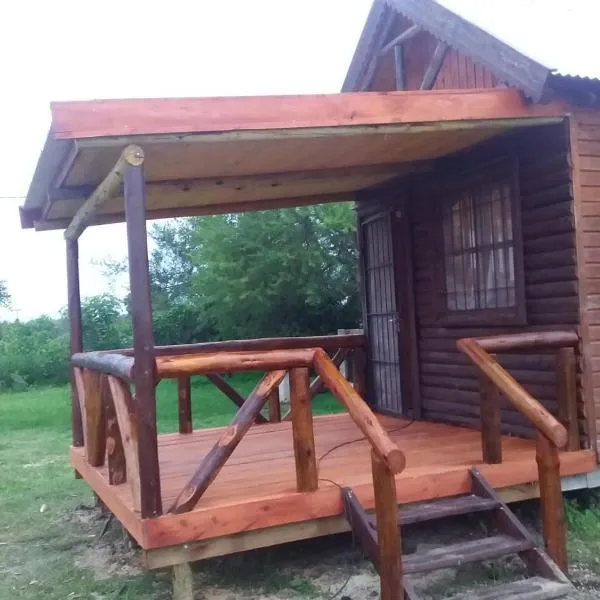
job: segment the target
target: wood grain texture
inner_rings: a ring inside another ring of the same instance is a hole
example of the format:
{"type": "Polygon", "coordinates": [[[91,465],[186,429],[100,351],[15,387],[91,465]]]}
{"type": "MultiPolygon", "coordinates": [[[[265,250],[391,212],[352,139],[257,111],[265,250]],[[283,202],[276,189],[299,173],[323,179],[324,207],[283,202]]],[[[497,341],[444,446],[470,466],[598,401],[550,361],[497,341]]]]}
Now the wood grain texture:
{"type": "Polygon", "coordinates": [[[139,461],[139,445],[137,420],[129,386],[124,382],[113,376],[108,376],[108,383],[116,415],[125,457],[126,477],[130,491],[132,511],[141,511],[141,487],[139,461]]]}
{"type": "Polygon", "coordinates": [[[178,405],[179,427],[179,433],[186,434],[193,432],[191,397],[191,382],[189,376],[183,376],[178,379],[178,405]]]}
{"type": "Polygon", "coordinates": [[[398,506],[394,475],[389,469],[386,463],[372,450],[371,455],[377,535],[379,556],[378,567],[380,578],[380,600],[404,600],[404,590],[402,584],[402,553],[400,531],[398,524],[398,506]]]}
{"type": "MultiPolygon", "coordinates": [[[[309,523],[343,514],[339,487],[323,480],[317,491],[307,494],[297,493],[291,422],[252,426],[194,510],[182,515],[165,515],[156,519],[143,520],[144,535],[140,542],[146,550],[256,531],[293,523],[309,523]]],[[[404,471],[395,477],[398,502],[402,504],[467,493],[470,489],[469,468],[475,464],[496,489],[538,481],[534,442],[513,437],[503,437],[504,461],[501,465],[481,465],[481,439],[478,431],[447,425],[418,421],[409,425],[407,420],[378,416],[381,425],[410,458],[404,471]]],[[[369,444],[347,413],[314,417],[316,456],[320,457],[330,451],[320,462],[320,476],[352,488],[367,511],[374,508],[369,444]]],[[[227,428],[196,430],[190,435],[164,434],[158,438],[164,505],[170,505],[198,466],[198,457],[205,456],[227,428]]],[[[133,509],[130,489],[128,485],[109,486],[107,466],[92,468],[87,464],[83,449],[73,448],[71,453],[73,464],[94,490],[128,528],[143,522],[133,509]]],[[[594,452],[582,451],[560,453],[561,476],[593,471],[596,463],[594,452]]],[[[527,485],[519,494],[519,498],[536,496],[536,487],[527,485]]],[[[232,540],[232,548],[242,549],[232,540]]]]}
{"type": "Polygon", "coordinates": [[[291,416],[293,440],[296,469],[297,492],[310,492],[318,489],[318,475],[315,451],[312,410],[311,405],[312,395],[310,389],[309,368],[298,368],[289,370],[291,416]]]}
{"type": "Polygon", "coordinates": [[[103,377],[100,373],[86,369],[82,369],[84,390],[83,401],[85,407],[84,412],[84,423],[86,446],[86,453],[88,461],[92,466],[99,466],[104,464],[106,448],[106,436],[103,395],[103,377]]]}
{"type": "Polygon", "coordinates": [[[559,348],[556,352],[557,380],[558,417],[561,422],[567,431],[569,440],[567,447],[570,450],[578,450],[580,446],[578,427],[577,400],[577,369],[575,348],[570,347],[565,348],[559,348]]]}
{"type": "Polygon", "coordinates": [[[252,424],[263,407],[268,396],[285,376],[286,372],[282,370],[277,370],[266,374],[257,385],[236,414],[231,424],[223,433],[217,442],[204,458],[199,466],[177,497],[168,512],[177,514],[187,512],[193,508],[217,476],[252,424]]]}
{"type": "Polygon", "coordinates": [[[293,96],[270,96],[172,99],[114,100],[67,102],[56,102],[51,105],[53,131],[56,139],[62,139],[174,133],[241,131],[248,130],[346,126],[482,119],[515,118],[538,115],[562,114],[562,108],[555,106],[528,105],[517,90],[481,90],[387,93],[365,93],[293,96]]]}
{"type": "Polygon", "coordinates": [[[562,494],[560,478],[560,461],[557,448],[544,436],[539,434],[537,438],[536,453],[536,460],[538,465],[540,488],[540,501],[545,548],[552,559],[565,573],[568,569],[568,565],[566,541],[566,530],[564,510],[564,502],[562,494]]]}
{"type": "Polygon", "coordinates": [[[106,429],[106,447],[108,474],[108,480],[110,485],[120,485],[126,482],[127,477],[125,452],[114,403],[107,376],[103,376],[102,391],[106,429]]]}

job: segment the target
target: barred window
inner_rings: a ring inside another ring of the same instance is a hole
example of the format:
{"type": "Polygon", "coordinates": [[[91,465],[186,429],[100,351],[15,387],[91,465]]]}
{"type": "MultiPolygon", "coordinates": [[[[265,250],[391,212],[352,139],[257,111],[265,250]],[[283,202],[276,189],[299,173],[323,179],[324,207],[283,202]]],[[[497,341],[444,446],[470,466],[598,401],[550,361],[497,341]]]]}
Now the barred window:
{"type": "Polygon", "coordinates": [[[444,268],[445,315],[458,317],[476,314],[489,318],[493,316],[492,311],[510,318],[523,314],[524,306],[519,278],[522,267],[516,260],[522,261],[514,211],[517,204],[516,163],[508,161],[468,174],[464,174],[448,187],[449,195],[443,203],[442,216],[444,268]]]}

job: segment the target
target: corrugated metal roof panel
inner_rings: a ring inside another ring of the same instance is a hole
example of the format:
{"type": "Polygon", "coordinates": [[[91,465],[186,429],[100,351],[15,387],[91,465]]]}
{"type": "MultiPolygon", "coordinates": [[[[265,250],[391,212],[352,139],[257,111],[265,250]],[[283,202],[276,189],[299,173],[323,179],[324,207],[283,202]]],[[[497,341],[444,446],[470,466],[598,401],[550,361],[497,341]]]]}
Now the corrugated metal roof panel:
{"type": "Polygon", "coordinates": [[[585,79],[600,79],[600,61],[594,47],[600,20],[600,2],[596,0],[435,0],[440,4],[509,45],[526,56],[540,63],[560,75],[578,77],[585,79]]]}

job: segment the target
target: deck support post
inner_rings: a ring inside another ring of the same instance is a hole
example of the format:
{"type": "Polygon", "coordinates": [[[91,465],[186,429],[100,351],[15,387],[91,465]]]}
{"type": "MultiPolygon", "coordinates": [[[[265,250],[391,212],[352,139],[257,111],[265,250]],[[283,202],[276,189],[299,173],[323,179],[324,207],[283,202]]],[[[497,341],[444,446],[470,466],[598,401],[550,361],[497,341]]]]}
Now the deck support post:
{"type": "Polygon", "coordinates": [[[191,382],[190,377],[185,375],[178,378],[178,401],[179,423],[179,434],[187,434],[192,433],[193,429],[192,420],[191,397],[191,382]]]}
{"type": "Polygon", "coordinates": [[[394,474],[372,449],[371,456],[377,530],[378,548],[379,554],[380,600],[404,600],[404,595],[402,567],[401,540],[400,528],[398,526],[398,506],[394,474]]]}
{"type": "Polygon", "coordinates": [[[318,477],[316,461],[311,400],[309,368],[293,368],[289,372],[291,413],[294,453],[295,457],[297,488],[298,492],[306,492],[315,491],[318,487],[318,477]]]}
{"type": "Polygon", "coordinates": [[[282,418],[281,411],[281,407],[279,389],[278,387],[274,388],[268,398],[268,416],[269,422],[274,423],[281,422],[282,418]]]}
{"type": "MultiPolygon", "coordinates": [[[[67,282],[68,294],[68,312],[70,332],[70,355],[83,352],[82,318],[80,294],[78,241],[74,239],[66,241],[67,282]]],[[[73,367],[70,367],[71,373],[72,423],[72,438],[73,446],[80,447],[84,445],[82,417],[73,367]]]]}
{"type": "Polygon", "coordinates": [[[553,560],[566,573],[568,566],[566,542],[566,531],[564,509],[564,503],[562,494],[560,474],[560,461],[557,447],[542,434],[538,432],[536,450],[540,491],[540,505],[541,509],[543,534],[546,551],[553,560]]]}
{"type": "Polygon", "coordinates": [[[580,449],[577,407],[577,385],[576,360],[575,349],[572,347],[563,347],[556,350],[557,386],[558,414],[559,420],[568,431],[569,439],[567,447],[568,451],[574,451],[580,449]]]}
{"type": "Polygon", "coordinates": [[[172,570],[173,592],[173,600],[193,600],[193,575],[190,563],[184,563],[173,565],[172,570]]]}
{"type": "Polygon", "coordinates": [[[145,193],[145,184],[143,167],[144,155],[140,147],[127,153],[124,180],[125,211],[127,231],[129,272],[133,329],[135,398],[134,402],[138,427],[138,448],[142,518],[150,518],[162,514],[160,473],[159,469],[156,416],[156,371],[147,241],[145,193]]]}
{"type": "Polygon", "coordinates": [[[496,385],[492,382],[485,375],[481,375],[480,380],[480,409],[481,429],[483,462],[487,464],[502,464],[501,416],[500,407],[500,394],[496,385]]]}

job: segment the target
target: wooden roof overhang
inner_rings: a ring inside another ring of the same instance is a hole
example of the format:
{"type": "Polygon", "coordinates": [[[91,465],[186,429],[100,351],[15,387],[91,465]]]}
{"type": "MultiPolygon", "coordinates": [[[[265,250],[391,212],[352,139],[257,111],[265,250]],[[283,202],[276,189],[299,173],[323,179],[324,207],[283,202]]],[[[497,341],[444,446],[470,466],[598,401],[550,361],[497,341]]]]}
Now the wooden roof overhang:
{"type": "MultiPolygon", "coordinates": [[[[21,212],[22,227],[40,230],[66,228],[82,205],[113,169],[126,145],[135,144],[143,149],[146,186],[147,218],[157,218],[239,212],[353,199],[355,192],[392,180],[437,159],[514,128],[559,121],[566,116],[563,106],[557,104],[537,105],[528,103],[516,89],[334,94],[328,95],[60,102],[51,105],[52,125],[21,212]]],[[[86,220],[86,225],[124,221],[123,193],[119,191],[96,208],[96,212],[86,220]]]]}

